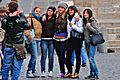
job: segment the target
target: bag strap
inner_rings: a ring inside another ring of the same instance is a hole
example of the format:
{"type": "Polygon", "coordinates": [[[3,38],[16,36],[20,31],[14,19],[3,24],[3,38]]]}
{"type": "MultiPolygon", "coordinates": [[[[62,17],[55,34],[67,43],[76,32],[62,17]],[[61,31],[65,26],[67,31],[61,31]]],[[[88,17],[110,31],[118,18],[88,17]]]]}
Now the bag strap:
{"type": "MultiPolygon", "coordinates": [[[[96,19],[92,20],[92,19],[88,22],[92,23],[94,20],[97,24],[98,27],[98,23],[96,19]]],[[[95,34],[103,33],[99,30],[99,26],[96,30],[97,30],[97,33],[95,34]]],[[[90,25],[94,28],[92,24],[90,25]]]]}
{"type": "Polygon", "coordinates": [[[33,30],[34,28],[32,17],[30,17],[31,19],[31,26],[33,30]]]}

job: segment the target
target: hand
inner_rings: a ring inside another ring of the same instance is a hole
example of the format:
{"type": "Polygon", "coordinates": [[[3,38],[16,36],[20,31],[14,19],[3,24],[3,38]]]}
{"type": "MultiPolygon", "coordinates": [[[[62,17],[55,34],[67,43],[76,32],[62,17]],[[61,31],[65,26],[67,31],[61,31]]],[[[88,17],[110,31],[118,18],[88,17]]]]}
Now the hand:
{"type": "Polygon", "coordinates": [[[80,20],[80,16],[79,15],[75,17],[76,22],[78,22],[80,20]]]}
{"type": "Polygon", "coordinates": [[[87,23],[86,26],[90,26],[91,24],[92,23],[87,23]]]}
{"type": "Polygon", "coordinates": [[[69,24],[71,28],[73,24],[70,22],[69,24]]]}
{"type": "Polygon", "coordinates": [[[18,11],[14,11],[16,12],[13,12],[13,16],[14,16],[18,15],[18,11]]]}
{"type": "Polygon", "coordinates": [[[47,16],[43,15],[42,20],[43,22],[46,21],[46,17],[47,16]]]}
{"type": "Polygon", "coordinates": [[[18,13],[22,13],[23,12],[22,8],[18,8],[18,13]]]}

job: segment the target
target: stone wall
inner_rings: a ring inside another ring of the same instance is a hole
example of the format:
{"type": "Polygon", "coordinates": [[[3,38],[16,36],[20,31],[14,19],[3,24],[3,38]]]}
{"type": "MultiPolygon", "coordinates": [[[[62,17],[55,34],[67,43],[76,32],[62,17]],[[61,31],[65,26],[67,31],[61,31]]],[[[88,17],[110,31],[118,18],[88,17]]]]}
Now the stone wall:
{"type": "Polygon", "coordinates": [[[109,48],[111,50],[117,51],[120,50],[120,0],[89,0],[89,3],[88,0],[77,0],[78,2],[77,1],[75,5],[78,6],[81,11],[81,13],[84,9],[84,8],[88,7],[92,9],[94,13],[94,15],[97,19],[99,23],[99,25],[102,29],[102,31],[106,40],[106,41],[103,45],[102,43],[103,47],[103,51],[106,52],[108,52],[109,48]]]}

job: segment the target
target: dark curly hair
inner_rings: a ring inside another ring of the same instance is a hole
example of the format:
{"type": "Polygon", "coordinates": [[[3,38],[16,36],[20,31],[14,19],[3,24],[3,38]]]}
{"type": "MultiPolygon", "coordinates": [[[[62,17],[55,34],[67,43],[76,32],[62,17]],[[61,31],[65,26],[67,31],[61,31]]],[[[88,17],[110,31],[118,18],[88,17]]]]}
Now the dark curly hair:
{"type": "Polygon", "coordinates": [[[77,10],[76,6],[69,6],[67,12],[68,14],[69,10],[70,9],[74,10],[75,13],[78,12],[78,8],[77,10]]]}

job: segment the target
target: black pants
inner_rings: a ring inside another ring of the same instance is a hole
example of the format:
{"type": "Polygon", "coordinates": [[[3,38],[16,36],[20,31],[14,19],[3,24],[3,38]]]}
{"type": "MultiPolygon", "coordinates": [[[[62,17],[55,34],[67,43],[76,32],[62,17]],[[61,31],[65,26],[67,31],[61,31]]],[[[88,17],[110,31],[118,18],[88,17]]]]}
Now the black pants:
{"type": "Polygon", "coordinates": [[[66,45],[66,41],[54,41],[54,45],[58,58],[60,69],[61,73],[65,74],[65,57],[66,45]]]}
{"type": "Polygon", "coordinates": [[[81,62],[81,49],[83,41],[81,39],[75,38],[70,38],[67,42],[67,47],[66,60],[66,66],[68,70],[69,71],[67,72],[72,74],[72,62],[71,61],[73,50],[75,50],[76,58],[76,66],[75,73],[79,73],[81,62]]]}

